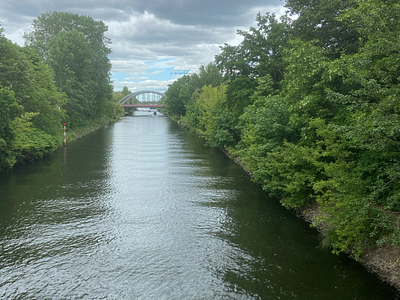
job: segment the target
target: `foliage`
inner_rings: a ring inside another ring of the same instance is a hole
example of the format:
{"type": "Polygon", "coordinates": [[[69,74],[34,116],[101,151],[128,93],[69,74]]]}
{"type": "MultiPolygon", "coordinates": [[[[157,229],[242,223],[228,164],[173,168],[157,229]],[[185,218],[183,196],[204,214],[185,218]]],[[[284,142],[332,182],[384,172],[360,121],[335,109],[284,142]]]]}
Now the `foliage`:
{"type": "Polygon", "coordinates": [[[23,103],[25,113],[26,112],[32,112],[37,113],[31,120],[34,126],[54,136],[58,135],[61,129],[61,120],[65,119],[65,111],[61,108],[65,105],[66,101],[65,95],[58,92],[54,82],[54,74],[52,70],[42,62],[40,60],[37,54],[30,49],[24,49],[25,55],[29,58],[30,68],[34,70],[34,72],[30,72],[30,83],[28,92],[30,96],[29,101],[23,103]]]}
{"type": "Polygon", "coordinates": [[[327,51],[328,55],[333,58],[338,58],[343,51],[349,54],[356,53],[360,45],[359,36],[357,29],[358,24],[354,24],[351,20],[345,20],[338,18],[344,12],[349,9],[357,7],[359,1],[355,0],[315,0],[311,1],[307,0],[286,0],[286,6],[292,15],[297,15],[298,17],[293,23],[293,34],[294,38],[299,38],[304,41],[318,40],[318,46],[327,51]]]}
{"type": "Polygon", "coordinates": [[[226,100],[226,85],[221,85],[217,87],[213,87],[209,86],[203,86],[202,92],[198,98],[196,103],[196,107],[198,112],[197,116],[198,120],[197,130],[206,140],[209,145],[222,148],[230,144],[233,140],[233,139],[228,130],[223,126],[227,124],[222,118],[225,116],[223,107],[226,100]]]}
{"type": "Polygon", "coordinates": [[[71,128],[82,126],[90,119],[102,118],[104,116],[109,116],[115,109],[115,104],[112,98],[112,88],[110,78],[111,65],[108,57],[112,50],[107,46],[112,42],[104,34],[107,30],[107,26],[101,21],[97,21],[88,16],[82,16],[66,12],[47,12],[34,19],[32,25],[33,31],[24,35],[27,44],[36,51],[44,62],[55,71],[55,81],[60,91],[68,95],[64,107],[67,112],[66,120],[71,128]]]}
{"type": "Polygon", "coordinates": [[[43,14],[33,21],[33,31],[24,35],[28,45],[20,47],[10,41],[0,34],[0,160],[0,170],[12,168],[15,163],[39,158],[58,147],[61,143],[62,137],[62,123],[67,121],[69,128],[82,126],[89,123],[88,120],[109,120],[111,112],[116,116],[122,113],[122,109],[112,98],[112,88],[110,82],[110,63],[107,55],[112,52],[108,47],[110,40],[103,35],[107,28],[102,21],[94,21],[91,17],[61,12],[50,12],[43,14]]]}
{"type": "Polygon", "coordinates": [[[241,156],[246,167],[253,172],[257,170],[258,163],[270,152],[276,148],[283,146],[283,141],[294,141],[297,135],[294,129],[289,126],[289,119],[290,115],[287,106],[281,97],[276,95],[272,96],[263,96],[264,91],[272,89],[273,82],[268,76],[258,78],[259,84],[256,91],[253,96],[254,100],[253,104],[246,107],[245,112],[240,116],[239,129],[241,133],[241,139],[237,146],[239,156],[241,156]]]}
{"type": "MultiPolygon", "coordinates": [[[[164,102],[166,106],[166,110],[169,115],[179,117],[184,116],[188,113],[189,115],[193,113],[191,110],[195,109],[195,105],[199,91],[203,86],[210,85],[214,87],[219,86],[223,80],[222,76],[215,64],[211,63],[200,67],[199,76],[195,73],[181,77],[172,84],[171,84],[166,92],[166,98],[164,102]]],[[[189,117],[185,121],[193,120],[189,123],[193,124],[197,122],[189,117]]]]}
{"type": "Polygon", "coordinates": [[[3,72],[0,73],[0,104],[2,108],[0,114],[0,170],[9,169],[17,162],[38,158],[44,154],[55,149],[61,142],[61,123],[64,117],[64,112],[61,108],[65,101],[64,95],[58,92],[53,82],[54,76],[52,70],[39,60],[39,56],[30,49],[21,47],[12,43],[4,37],[0,37],[0,67],[3,72]]]}
{"type": "Polygon", "coordinates": [[[387,243],[400,244],[400,232],[397,226],[400,212],[400,167],[399,163],[400,137],[400,104],[398,97],[400,90],[400,34],[400,5],[397,1],[367,0],[324,1],[288,0],[287,7],[290,13],[298,16],[293,22],[285,16],[278,21],[274,15],[257,15],[257,26],[247,31],[238,31],[244,40],[237,46],[225,45],[221,47],[221,53],[215,57],[215,64],[224,76],[224,85],[211,87],[194,88],[197,78],[186,78],[173,84],[167,94],[176,93],[175,102],[179,99],[181,120],[203,135],[208,145],[227,148],[240,158],[244,165],[267,192],[280,198],[286,208],[298,208],[316,201],[323,212],[320,218],[329,228],[323,241],[335,253],[350,251],[358,258],[366,245],[377,246],[387,243]]]}
{"type": "Polygon", "coordinates": [[[59,136],[51,135],[33,126],[31,120],[37,113],[27,112],[14,120],[15,132],[15,139],[12,140],[10,144],[11,148],[8,160],[10,165],[13,165],[17,162],[22,162],[26,160],[32,160],[43,157],[41,156],[52,151],[60,144],[60,140],[59,136]]]}
{"type": "MultiPolygon", "coordinates": [[[[185,105],[188,103],[189,99],[185,97],[183,91],[184,87],[192,80],[190,79],[194,80],[195,76],[194,75],[190,76],[186,75],[177,80],[171,84],[166,92],[166,97],[165,101],[166,109],[167,113],[172,116],[177,116],[179,117],[185,115],[186,111],[185,105]],[[181,92],[182,89],[182,94],[181,92]]],[[[185,89],[188,90],[187,86],[185,89]]]]}
{"type": "Polygon", "coordinates": [[[72,128],[82,126],[85,119],[92,118],[94,113],[95,105],[93,90],[94,81],[90,79],[91,67],[91,58],[94,54],[84,35],[76,30],[65,31],[58,34],[51,39],[49,43],[49,64],[53,69],[58,71],[56,77],[56,82],[60,84],[60,90],[66,94],[68,98],[65,108],[69,117],[68,122],[72,128]]]}
{"type": "Polygon", "coordinates": [[[13,92],[7,87],[2,87],[0,84],[0,107],[2,108],[0,111],[0,170],[3,169],[8,168],[12,166],[8,160],[8,154],[10,147],[10,143],[15,137],[15,127],[13,122],[16,117],[21,113],[22,107],[18,105],[13,92]]]}

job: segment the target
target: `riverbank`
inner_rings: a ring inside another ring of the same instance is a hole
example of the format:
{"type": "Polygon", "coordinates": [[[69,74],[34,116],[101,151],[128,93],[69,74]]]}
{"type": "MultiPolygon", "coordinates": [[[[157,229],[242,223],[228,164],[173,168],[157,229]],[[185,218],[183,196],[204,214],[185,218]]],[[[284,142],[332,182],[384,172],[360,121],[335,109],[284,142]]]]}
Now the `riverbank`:
{"type": "MultiPolygon", "coordinates": [[[[36,161],[53,152],[61,146],[63,145],[64,137],[61,130],[59,136],[54,136],[51,140],[44,144],[42,140],[39,141],[43,143],[40,148],[35,143],[34,145],[35,147],[23,144],[24,151],[20,150],[20,154],[16,156],[13,162],[9,164],[8,168],[0,168],[0,172],[4,172],[9,171],[16,165],[24,164],[28,163],[32,163],[36,161]]],[[[67,126],[66,130],[67,144],[76,140],[90,133],[94,132],[103,126],[111,122],[110,118],[105,117],[100,119],[96,120],[89,121],[85,126],[79,128],[71,129],[67,126]]],[[[22,136],[21,140],[26,142],[26,135],[22,136]]],[[[118,116],[112,122],[117,122],[120,116],[118,116]]],[[[20,144],[22,145],[21,141],[20,144]]]]}
{"type": "MultiPolygon", "coordinates": [[[[373,249],[367,246],[358,261],[358,262],[364,266],[368,271],[374,274],[383,281],[395,289],[396,289],[400,295],[400,246],[386,244],[381,247],[373,249]]],[[[301,217],[311,224],[310,226],[314,227],[322,233],[326,232],[330,228],[327,224],[319,221],[319,218],[323,215],[317,203],[313,203],[312,205],[304,207],[296,211],[297,215],[301,217]]],[[[250,177],[252,177],[251,172],[247,170],[239,158],[234,156],[226,149],[222,149],[226,156],[231,159],[248,173],[250,177]]],[[[354,259],[354,256],[349,253],[349,256],[354,259]]]]}
{"type": "MultiPolygon", "coordinates": [[[[386,244],[384,246],[373,249],[367,246],[358,261],[358,262],[364,266],[368,271],[374,274],[383,281],[394,288],[400,293],[400,246],[386,244]]],[[[321,233],[327,231],[328,226],[317,219],[323,215],[317,203],[314,204],[303,208],[297,211],[297,214],[311,224],[311,226],[317,228],[321,233]]],[[[354,258],[351,254],[350,257],[354,258]]]]}
{"type": "MultiPolygon", "coordinates": [[[[74,141],[99,129],[105,125],[111,123],[110,118],[104,118],[100,119],[91,121],[85,126],[79,128],[73,129],[71,129],[67,128],[67,143],[70,142],[74,141]]],[[[119,119],[118,117],[111,122],[116,122],[119,120],[119,119]]]]}
{"type": "MultiPolygon", "coordinates": [[[[362,255],[357,261],[364,266],[368,271],[372,273],[392,287],[400,294],[400,246],[386,245],[373,249],[367,246],[366,246],[362,255]]],[[[329,226],[325,223],[320,222],[319,218],[323,215],[317,203],[313,203],[313,204],[296,211],[296,214],[310,223],[310,226],[314,227],[321,232],[321,235],[329,230],[329,226]]],[[[246,168],[239,157],[235,156],[227,149],[221,149],[225,154],[229,158],[232,160],[244,170],[248,173],[251,178],[254,178],[250,171],[246,169],[246,168]]],[[[180,122],[179,118],[170,118],[175,121],[181,126],[191,131],[190,125],[180,122]]],[[[349,252],[349,256],[354,259],[354,257],[349,252]]]]}

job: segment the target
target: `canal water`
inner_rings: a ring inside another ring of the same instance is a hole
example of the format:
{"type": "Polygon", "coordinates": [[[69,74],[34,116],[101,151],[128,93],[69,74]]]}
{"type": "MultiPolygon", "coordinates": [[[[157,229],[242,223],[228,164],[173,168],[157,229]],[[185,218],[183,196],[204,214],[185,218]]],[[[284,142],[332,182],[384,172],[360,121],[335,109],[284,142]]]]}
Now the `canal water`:
{"type": "Polygon", "coordinates": [[[319,247],[319,234],[300,218],[282,208],[276,199],[270,199],[260,187],[250,181],[248,175],[219,151],[204,147],[201,138],[180,128],[167,118],[144,111],[102,128],[98,131],[57,150],[54,154],[34,163],[16,167],[13,172],[0,175],[0,299],[325,299],[374,299],[379,300],[398,299],[394,291],[363,269],[360,265],[344,256],[336,256],[319,247]]]}

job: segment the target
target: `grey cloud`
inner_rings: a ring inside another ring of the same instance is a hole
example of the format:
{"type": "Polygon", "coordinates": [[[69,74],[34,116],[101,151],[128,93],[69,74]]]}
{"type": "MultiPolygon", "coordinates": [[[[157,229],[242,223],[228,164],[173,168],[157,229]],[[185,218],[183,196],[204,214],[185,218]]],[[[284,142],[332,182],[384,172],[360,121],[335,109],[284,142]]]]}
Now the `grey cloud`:
{"type": "Polygon", "coordinates": [[[196,26],[213,27],[216,25],[223,27],[240,26],[249,22],[249,18],[255,18],[249,15],[241,15],[245,12],[253,8],[274,7],[280,7],[284,5],[284,1],[280,0],[255,0],[251,1],[233,0],[215,0],[211,1],[201,0],[170,1],[162,0],[123,0],[119,1],[113,0],[88,0],[90,1],[68,0],[55,1],[47,0],[24,0],[20,1],[10,0],[2,0],[2,14],[0,11],[0,17],[11,14],[15,17],[24,16],[28,16],[34,18],[44,12],[53,10],[60,11],[70,11],[76,13],[88,15],[106,21],[123,21],[128,19],[134,12],[142,14],[146,12],[153,14],[159,19],[169,20],[175,24],[196,26]]]}
{"type": "Polygon", "coordinates": [[[276,12],[283,13],[284,0],[178,0],[34,0],[1,0],[0,21],[5,30],[6,36],[21,44],[23,32],[29,30],[32,20],[47,11],[67,11],[83,15],[88,15],[96,19],[103,20],[110,30],[105,34],[112,39],[111,47],[113,52],[110,58],[113,64],[113,72],[124,72],[132,75],[145,72],[148,67],[144,61],[156,60],[160,57],[167,57],[174,58],[167,64],[177,68],[196,69],[202,64],[206,64],[213,60],[214,56],[219,53],[219,46],[226,42],[231,42],[238,39],[235,33],[237,28],[246,29],[255,24],[256,13],[276,12]]]}

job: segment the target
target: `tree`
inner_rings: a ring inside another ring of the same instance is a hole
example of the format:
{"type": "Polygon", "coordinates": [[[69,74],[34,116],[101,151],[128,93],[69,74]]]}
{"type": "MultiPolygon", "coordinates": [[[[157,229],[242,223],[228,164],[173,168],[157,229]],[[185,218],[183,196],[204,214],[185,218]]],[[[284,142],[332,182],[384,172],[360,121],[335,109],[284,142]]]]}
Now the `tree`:
{"type": "Polygon", "coordinates": [[[226,100],[226,86],[222,84],[216,88],[210,85],[202,87],[202,91],[196,102],[196,109],[198,112],[197,116],[198,120],[197,130],[206,140],[206,144],[216,147],[222,148],[230,144],[233,140],[233,138],[227,130],[220,125],[224,125],[219,122],[224,114],[224,104],[226,100]]]}
{"type": "MultiPolygon", "coordinates": [[[[10,142],[14,139],[15,135],[15,127],[13,122],[16,117],[22,112],[22,106],[18,105],[13,93],[9,87],[4,87],[0,85],[0,108],[1,106],[0,115],[0,170],[11,167],[12,165],[9,161],[10,142]]],[[[1,36],[0,39],[4,39],[1,36]]]]}
{"type": "Polygon", "coordinates": [[[288,42],[291,35],[291,20],[286,16],[282,16],[279,21],[274,14],[261,15],[260,13],[256,16],[257,27],[250,27],[249,31],[238,31],[239,35],[243,36],[243,41],[237,46],[231,46],[227,44],[221,47],[221,53],[215,56],[215,63],[228,80],[233,80],[240,76],[245,76],[250,78],[254,78],[260,76],[270,75],[274,83],[274,89],[280,89],[280,80],[282,80],[285,68],[285,64],[283,61],[283,50],[288,46],[288,42]]]}
{"type": "Polygon", "coordinates": [[[258,78],[259,84],[256,91],[252,97],[254,98],[254,103],[246,107],[244,112],[239,118],[239,123],[238,127],[241,133],[240,141],[237,146],[238,153],[242,159],[247,169],[254,173],[257,181],[262,182],[262,179],[257,172],[259,171],[258,167],[260,162],[266,158],[268,154],[277,148],[282,147],[285,141],[295,141],[298,134],[290,125],[290,115],[288,107],[280,96],[276,95],[272,95],[264,96],[265,90],[273,90],[273,80],[268,76],[258,78]]]}
{"type": "Polygon", "coordinates": [[[31,64],[25,55],[23,50],[18,46],[13,44],[11,41],[4,37],[0,37],[0,54],[1,52],[0,61],[0,84],[4,87],[10,87],[11,90],[13,90],[15,98],[19,104],[24,104],[28,102],[29,98],[30,74],[30,69],[29,67],[31,64]]]}
{"type": "Polygon", "coordinates": [[[94,54],[92,49],[83,34],[75,30],[70,31],[65,31],[58,34],[51,39],[49,43],[49,56],[48,63],[56,72],[55,82],[59,83],[59,87],[61,91],[67,94],[68,98],[65,108],[69,117],[68,121],[71,127],[82,126],[84,121],[89,118],[93,118],[96,102],[94,91],[95,84],[90,75],[92,71],[92,65],[91,58],[94,54]]]}
{"type": "Polygon", "coordinates": [[[186,115],[186,107],[189,103],[192,96],[194,92],[199,86],[199,76],[196,74],[192,74],[190,75],[186,75],[180,78],[170,85],[169,86],[166,92],[166,100],[165,98],[166,109],[169,115],[174,116],[180,117],[186,115]]]}
{"type": "Polygon", "coordinates": [[[364,42],[358,53],[351,55],[343,55],[340,60],[334,61],[329,69],[329,75],[338,74],[344,79],[342,85],[349,88],[338,91],[328,90],[328,99],[334,103],[340,103],[348,112],[341,117],[344,122],[318,126],[318,135],[323,138],[324,154],[335,158],[334,162],[324,167],[329,179],[318,184],[315,188],[321,191],[335,191],[324,195],[320,201],[326,201],[325,212],[329,216],[336,239],[333,243],[334,250],[340,252],[352,247],[358,256],[362,251],[362,246],[367,238],[372,245],[382,245],[386,243],[400,244],[400,232],[394,226],[394,217],[400,209],[400,163],[399,158],[400,142],[400,104],[397,99],[400,87],[399,56],[400,47],[399,22],[400,4],[396,1],[387,1],[373,0],[360,3],[359,7],[348,11],[342,18],[354,20],[358,26],[359,33],[364,42]]]}
{"type": "Polygon", "coordinates": [[[131,94],[131,92],[128,88],[127,86],[124,86],[121,93],[122,93],[122,97],[124,97],[130,94],[131,94]]]}
{"type": "Polygon", "coordinates": [[[41,62],[39,57],[32,49],[26,48],[24,52],[30,63],[30,67],[33,71],[30,72],[30,83],[28,91],[30,96],[29,101],[24,103],[24,111],[29,112],[38,113],[37,115],[33,116],[31,120],[33,125],[39,129],[53,136],[58,136],[61,131],[61,121],[65,119],[65,112],[62,108],[66,102],[65,94],[61,94],[54,83],[55,80],[54,73],[48,66],[41,62]]]}
{"type": "Polygon", "coordinates": [[[340,15],[349,9],[357,7],[358,0],[312,0],[286,0],[286,6],[292,15],[297,15],[298,17],[293,23],[293,33],[294,37],[299,38],[304,41],[318,40],[319,46],[328,51],[326,52],[333,58],[338,58],[342,52],[350,54],[357,52],[359,45],[359,36],[355,24],[351,21],[340,19],[340,15]]]}
{"type": "Polygon", "coordinates": [[[72,126],[81,126],[89,119],[94,119],[109,115],[114,108],[114,103],[112,99],[112,88],[110,78],[110,72],[111,66],[108,56],[111,52],[109,46],[111,40],[103,35],[107,30],[107,26],[101,21],[96,21],[88,16],[82,16],[66,12],[47,12],[32,21],[33,31],[24,35],[27,45],[35,49],[46,64],[54,69],[56,76],[56,81],[60,90],[65,91],[69,98],[65,106],[68,112],[69,119],[72,126]]]}
{"type": "Polygon", "coordinates": [[[37,54],[30,49],[13,44],[4,37],[0,37],[0,70],[0,106],[2,107],[0,115],[0,169],[10,168],[18,161],[40,157],[44,154],[55,149],[61,142],[61,123],[64,117],[64,112],[61,108],[64,103],[65,97],[57,91],[53,81],[54,77],[52,70],[41,62],[37,54]]]}
{"type": "Polygon", "coordinates": [[[273,81],[273,89],[280,90],[280,83],[283,77],[286,66],[285,62],[283,60],[283,51],[289,46],[288,43],[292,33],[291,25],[292,21],[285,15],[278,20],[275,14],[270,14],[262,15],[258,13],[256,18],[257,24],[257,28],[251,26],[249,31],[239,31],[239,34],[244,38],[241,44],[243,49],[242,52],[245,57],[248,64],[254,68],[252,73],[258,76],[264,76],[269,75],[273,81]]]}
{"type": "Polygon", "coordinates": [[[222,83],[223,79],[222,75],[219,70],[217,66],[213,63],[209,63],[208,65],[202,65],[199,70],[199,79],[198,83],[195,84],[200,88],[207,85],[211,85],[213,87],[219,86],[222,83]]]}
{"type": "Polygon", "coordinates": [[[226,109],[231,119],[229,131],[233,136],[235,141],[238,142],[240,138],[240,134],[239,129],[237,126],[239,123],[239,117],[244,113],[244,109],[249,105],[253,104],[254,99],[251,97],[254,93],[257,86],[257,81],[255,78],[251,78],[241,75],[229,82],[226,90],[227,96],[227,100],[225,104],[226,109]]]}
{"type": "Polygon", "coordinates": [[[228,79],[232,79],[239,75],[249,76],[252,72],[252,68],[243,56],[242,53],[242,46],[232,46],[226,43],[225,42],[224,46],[220,46],[221,53],[215,56],[215,63],[223,75],[228,79]]]}

